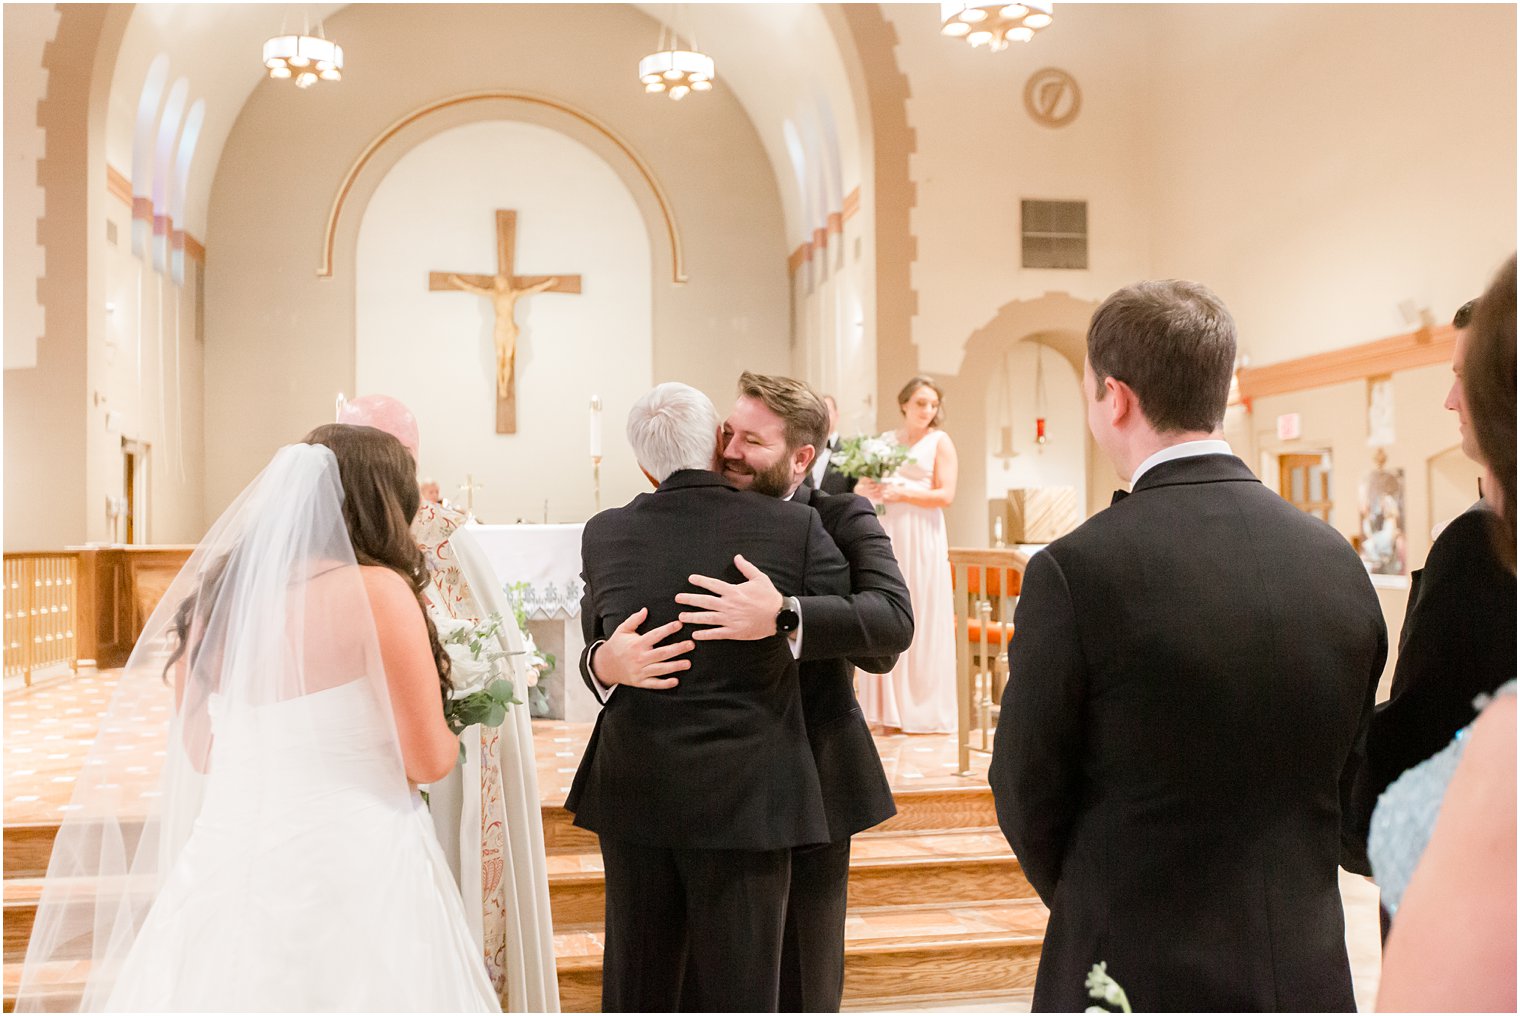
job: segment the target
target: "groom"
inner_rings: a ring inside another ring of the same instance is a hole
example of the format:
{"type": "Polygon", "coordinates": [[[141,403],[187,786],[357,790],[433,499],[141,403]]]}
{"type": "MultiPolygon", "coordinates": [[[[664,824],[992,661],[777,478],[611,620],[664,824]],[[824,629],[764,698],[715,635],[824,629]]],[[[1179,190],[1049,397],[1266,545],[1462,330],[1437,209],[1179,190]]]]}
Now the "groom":
{"type": "MultiPolygon", "coordinates": [[[[599,834],[605,870],[606,910],[602,1003],[604,1011],[776,1011],[793,847],[829,840],[830,828],[804,721],[796,662],[782,630],[758,641],[705,641],[691,648],[690,669],[678,688],[660,692],[629,686],[610,699],[600,715],[566,803],[577,825],[599,834]]],[[[630,411],[627,431],[637,462],[658,489],[596,516],[584,527],[582,622],[588,647],[596,645],[647,604],[649,622],[666,638],[682,628],[674,598],[697,573],[738,579],[735,553],[770,575],[783,595],[844,595],[849,589],[848,566],[808,507],[741,492],[714,471],[720,432],[717,413],[705,395],[685,385],[666,382],[647,394],[630,411]]]]}

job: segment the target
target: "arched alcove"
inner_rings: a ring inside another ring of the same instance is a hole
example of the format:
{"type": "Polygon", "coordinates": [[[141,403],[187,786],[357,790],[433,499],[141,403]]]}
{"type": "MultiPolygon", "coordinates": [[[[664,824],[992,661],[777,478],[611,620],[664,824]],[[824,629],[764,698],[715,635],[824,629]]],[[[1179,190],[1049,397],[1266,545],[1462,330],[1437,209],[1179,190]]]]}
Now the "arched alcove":
{"type": "Polygon", "coordinates": [[[1078,505],[1087,505],[1087,435],[1080,367],[1076,367],[1041,335],[1027,337],[1002,354],[996,369],[988,373],[982,426],[988,445],[984,467],[986,478],[984,497],[989,501],[1004,498],[1009,490],[1019,488],[1069,487],[1076,492],[1078,505]]]}
{"type": "MultiPolygon", "coordinates": [[[[956,500],[947,514],[951,546],[986,546],[990,538],[987,517],[988,460],[997,449],[998,432],[986,430],[991,378],[999,374],[1004,356],[1024,342],[1043,344],[1047,353],[1059,356],[1075,377],[1080,378],[1085,354],[1085,331],[1097,304],[1062,293],[1048,293],[1036,299],[1010,302],[968,340],[959,374],[943,378],[948,412],[947,428],[957,445],[960,470],[956,500]]],[[[1120,481],[1110,464],[1096,448],[1084,425],[1080,432],[1086,491],[1086,516],[1104,507],[1120,481]]],[[[1079,440],[1074,433],[1067,440],[1079,440]]]]}
{"type": "Polygon", "coordinates": [[[645,487],[619,425],[630,405],[652,385],[652,279],[649,231],[631,192],[613,168],[581,142],[541,125],[497,118],[455,126],[412,147],[392,166],[367,202],[355,244],[355,383],[360,393],[382,392],[401,399],[423,421],[419,467],[442,482],[445,495],[457,500],[453,486],[468,473],[486,482],[474,503],[479,517],[493,521],[586,518],[595,511],[586,426],[590,396],[599,395],[606,409],[603,503],[622,503],[645,487]],[[581,277],[580,292],[537,294],[516,306],[516,430],[510,435],[495,434],[495,312],[490,300],[469,292],[431,291],[425,283],[433,271],[492,275],[497,255],[495,209],[517,212],[511,254],[517,274],[573,274],[581,277]]]}
{"type": "Polygon", "coordinates": [[[1478,499],[1478,481],[1482,475],[1483,469],[1465,455],[1459,443],[1428,458],[1426,462],[1428,483],[1429,515],[1432,533],[1426,535],[1433,541],[1436,527],[1443,527],[1478,499]]]}

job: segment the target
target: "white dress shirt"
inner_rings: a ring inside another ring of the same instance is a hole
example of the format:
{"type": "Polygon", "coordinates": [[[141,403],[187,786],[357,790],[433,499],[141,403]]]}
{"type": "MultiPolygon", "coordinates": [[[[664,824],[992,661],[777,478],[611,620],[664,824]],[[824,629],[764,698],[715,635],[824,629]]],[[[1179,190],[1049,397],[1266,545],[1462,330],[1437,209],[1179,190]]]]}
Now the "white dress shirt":
{"type": "Polygon", "coordinates": [[[811,469],[812,482],[814,487],[820,488],[832,453],[832,449],[836,447],[839,439],[838,433],[834,432],[828,436],[825,447],[819,450],[811,469]]]}
{"type": "Polygon", "coordinates": [[[1190,457],[1215,454],[1234,455],[1233,451],[1226,441],[1217,439],[1205,439],[1179,443],[1158,450],[1143,461],[1135,471],[1129,483],[1132,489],[1144,474],[1152,468],[1164,462],[1190,457]]]}

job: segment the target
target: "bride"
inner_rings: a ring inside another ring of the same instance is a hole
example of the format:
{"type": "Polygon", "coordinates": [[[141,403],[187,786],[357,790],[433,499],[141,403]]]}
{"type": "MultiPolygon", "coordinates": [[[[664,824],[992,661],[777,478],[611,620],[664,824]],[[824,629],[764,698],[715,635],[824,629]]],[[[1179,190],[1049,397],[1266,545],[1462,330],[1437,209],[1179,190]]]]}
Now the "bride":
{"type": "Polygon", "coordinates": [[[441,712],[449,686],[449,664],[418,598],[427,574],[408,527],[419,505],[411,458],[396,439],[368,427],[327,425],[282,450],[212,528],[155,611],[128,663],[57,838],[21,979],[19,1010],[499,1011],[417,786],[451,771],[459,747],[441,712]],[[141,733],[120,717],[162,681],[172,686],[175,706],[160,789],[146,815],[124,799],[111,771],[116,750],[141,733]]]}

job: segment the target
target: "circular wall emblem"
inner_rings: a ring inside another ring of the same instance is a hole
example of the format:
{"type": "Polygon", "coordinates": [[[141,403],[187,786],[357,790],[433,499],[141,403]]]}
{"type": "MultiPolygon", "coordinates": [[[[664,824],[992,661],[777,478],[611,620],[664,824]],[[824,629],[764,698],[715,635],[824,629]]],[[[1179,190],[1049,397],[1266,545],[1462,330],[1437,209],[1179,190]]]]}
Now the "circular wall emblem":
{"type": "Polygon", "coordinates": [[[1029,114],[1037,123],[1054,129],[1067,125],[1077,117],[1081,104],[1081,94],[1075,79],[1063,70],[1055,68],[1045,68],[1036,72],[1029,78],[1024,91],[1024,103],[1029,114]]]}

